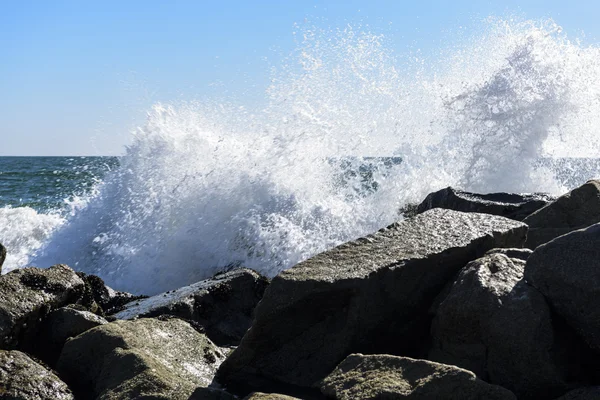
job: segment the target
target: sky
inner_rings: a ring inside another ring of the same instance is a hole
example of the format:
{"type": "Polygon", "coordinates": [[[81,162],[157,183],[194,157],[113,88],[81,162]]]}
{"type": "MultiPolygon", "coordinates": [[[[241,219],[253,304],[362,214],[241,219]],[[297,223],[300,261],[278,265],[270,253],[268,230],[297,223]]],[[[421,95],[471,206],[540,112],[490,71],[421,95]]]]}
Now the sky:
{"type": "Polygon", "coordinates": [[[297,47],[297,39],[293,33],[300,24],[323,27],[343,27],[347,25],[367,25],[372,32],[385,34],[388,46],[398,53],[419,49],[435,52],[451,32],[468,29],[487,16],[517,16],[527,19],[540,20],[551,17],[572,37],[583,37],[585,44],[596,45],[600,36],[600,1],[518,1],[512,0],[494,1],[464,0],[442,1],[323,0],[189,1],[123,0],[115,1],[2,0],[0,4],[0,156],[75,155],[121,155],[130,139],[132,130],[143,123],[146,113],[153,104],[214,98],[234,98],[242,103],[260,102],[269,82],[270,68],[279,63],[297,47]]]}

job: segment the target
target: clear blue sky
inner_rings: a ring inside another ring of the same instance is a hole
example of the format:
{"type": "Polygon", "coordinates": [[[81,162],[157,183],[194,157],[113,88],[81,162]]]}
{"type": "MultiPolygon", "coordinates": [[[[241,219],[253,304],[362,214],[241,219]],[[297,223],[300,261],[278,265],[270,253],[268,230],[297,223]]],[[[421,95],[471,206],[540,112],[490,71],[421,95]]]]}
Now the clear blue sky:
{"type": "Polygon", "coordinates": [[[143,123],[145,111],[154,103],[234,94],[243,101],[251,101],[267,87],[270,66],[294,49],[294,23],[314,23],[320,26],[343,26],[347,24],[368,23],[373,32],[383,32],[396,52],[401,52],[411,47],[435,48],[450,30],[472,25],[474,21],[490,15],[500,16],[515,14],[534,20],[551,17],[571,35],[578,36],[585,31],[587,44],[595,44],[600,36],[600,1],[483,1],[473,0],[431,1],[329,0],[183,1],[128,0],[52,1],[3,0],[0,4],[0,155],[120,155],[134,125],[143,123]]]}

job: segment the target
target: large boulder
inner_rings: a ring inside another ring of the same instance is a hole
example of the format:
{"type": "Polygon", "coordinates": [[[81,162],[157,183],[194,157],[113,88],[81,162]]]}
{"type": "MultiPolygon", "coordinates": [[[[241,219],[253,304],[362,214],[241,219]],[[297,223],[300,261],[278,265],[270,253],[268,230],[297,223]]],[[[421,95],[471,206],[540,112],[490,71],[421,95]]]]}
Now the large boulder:
{"type": "Polygon", "coordinates": [[[600,223],[582,230],[578,230],[557,238],[537,248],[528,259],[525,270],[525,278],[546,297],[552,308],[571,326],[580,334],[593,349],[600,352],[600,223]]]}
{"type": "Polygon", "coordinates": [[[254,309],[261,298],[269,281],[254,271],[247,269],[238,269],[228,272],[219,274],[210,279],[193,284],[182,288],[157,295],[146,299],[128,303],[123,310],[114,314],[114,318],[127,320],[140,317],[153,317],[163,315],[172,315],[199,323],[205,330],[207,335],[212,341],[221,346],[228,345],[237,345],[251,324],[254,309]]]}
{"type": "Polygon", "coordinates": [[[16,269],[0,277],[0,349],[14,349],[18,347],[27,347],[36,336],[41,321],[51,310],[78,301],[84,289],[84,282],[78,277],[74,271],[65,265],[57,265],[48,269],[30,268],[16,269]]]}
{"type": "Polygon", "coordinates": [[[0,243],[0,275],[2,271],[2,266],[6,258],[7,252],[5,247],[0,243]]]}
{"type": "Polygon", "coordinates": [[[481,258],[471,262],[461,271],[447,296],[436,311],[432,326],[432,348],[429,355],[431,360],[464,368],[473,372],[480,378],[509,389],[521,399],[554,398],[568,390],[563,372],[555,363],[553,349],[555,342],[550,310],[542,294],[525,282],[523,276],[525,261],[518,259],[512,259],[503,254],[493,252],[481,258]]]}
{"type": "Polygon", "coordinates": [[[416,213],[421,213],[434,208],[438,208],[451,209],[456,211],[471,212],[477,212],[502,216],[520,221],[534,212],[550,203],[554,198],[546,194],[537,193],[533,194],[496,193],[482,194],[468,192],[448,187],[428,195],[422,203],[417,206],[416,213]]]}
{"type": "Polygon", "coordinates": [[[373,355],[351,354],[321,383],[321,391],[330,398],[341,400],[400,399],[427,400],[434,399],[457,400],[516,400],[514,394],[502,387],[489,384],[477,378],[472,372],[453,366],[428,361],[388,355],[373,355]]]}
{"type": "Polygon", "coordinates": [[[0,398],[5,399],[24,400],[28,399],[35,400],[73,400],[74,397],[67,385],[62,381],[53,373],[34,361],[24,353],[15,350],[11,351],[0,350],[0,398]]]}
{"type": "Polygon", "coordinates": [[[555,400],[596,400],[600,399],[600,386],[596,386],[594,387],[588,387],[576,389],[569,392],[555,400]]]}
{"type": "Polygon", "coordinates": [[[77,272],[78,276],[85,282],[85,290],[81,303],[91,311],[95,313],[103,316],[115,313],[123,309],[124,305],[133,301],[146,298],[149,296],[139,295],[135,295],[125,292],[116,291],[106,285],[100,277],[82,272],[77,272]]]}
{"type": "Polygon", "coordinates": [[[188,399],[198,386],[206,387],[210,384],[217,369],[225,355],[203,334],[198,332],[185,321],[175,318],[169,319],[140,319],[133,321],[117,321],[94,328],[66,342],[57,364],[57,369],[68,383],[80,393],[92,394],[97,399],[113,400],[137,398],[148,396],[158,399],[188,399]]]}
{"type": "Polygon", "coordinates": [[[217,380],[241,390],[268,389],[273,380],[301,386],[310,386],[324,377],[349,354],[357,351],[417,355],[421,350],[419,344],[428,337],[429,323],[428,309],[439,292],[465,264],[495,247],[520,247],[524,242],[527,228],[524,224],[498,216],[435,209],[391,225],[373,234],[317,255],[279,274],[270,284],[256,310],[253,324],[238,347],[228,358],[219,371],[217,380]]]}
{"type": "Polygon", "coordinates": [[[540,245],[569,232],[587,227],[596,223],[600,222],[600,180],[590,180],[585,184],[562,196],[552,203],[547,206],[540,209],[523,220],[529,226],[528,239],[527,237],[526,247],[533,249],[540,245]]]}

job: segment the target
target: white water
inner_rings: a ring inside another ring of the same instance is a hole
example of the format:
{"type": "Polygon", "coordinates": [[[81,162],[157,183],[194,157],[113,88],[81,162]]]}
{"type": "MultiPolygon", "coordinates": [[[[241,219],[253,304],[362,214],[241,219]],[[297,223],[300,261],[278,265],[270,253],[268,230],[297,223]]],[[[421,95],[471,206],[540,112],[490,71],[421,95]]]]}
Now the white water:
{"type": "MultiPolygon", "coordinates": [[[[539,157],[600,157],[596,130],[600,125],[600,50],[570,42],[551,21],[542,24],[489,21],[485,34],[448,49],[432,62],[411,55],[393,57],[383,37],[348,29],[334,32],[304,31],[304,42],[288,63],[274,73],[272,86],[268,89],[269,105],[262,111],[225,104],[192,103],[154,106],[123,157],[121,169],[104,181],[96,196],[51,234],[38,253],[26,261],[23,253],[8,261],[9,268],[29,263],[43,267],[64,262],[76,269],[100,275],[114,288],[150,294],[195,282],[229,266],[241,264],[271,276],[319,252],[378,229],[400,218],[397,209],[407,202],[420,201],[428,192],[450,185],[478,191],[562,192],[567,189],[550,170],[534,166],[539,157]],[[339,185],[343,157],[402,155],[402,164],[375,170],[378,190],[366,193],[358,177],[339,185]]],[[[591,177],[572,172],[569,177],[579,182],[591,177]]],[[[30,255],[40,245],[23,245],[30,255]]]]}

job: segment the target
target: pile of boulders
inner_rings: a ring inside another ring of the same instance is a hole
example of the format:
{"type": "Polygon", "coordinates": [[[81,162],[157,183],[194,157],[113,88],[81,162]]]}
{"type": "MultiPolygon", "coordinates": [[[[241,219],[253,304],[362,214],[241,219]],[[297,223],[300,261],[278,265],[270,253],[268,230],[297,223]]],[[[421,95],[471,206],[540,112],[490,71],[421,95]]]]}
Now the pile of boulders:
{"type": "MultiPolygon", "coordinates": [[[[577,400],[600,399],[600,181],[592,181],[557,199],[542,194],[524,195],[500,193],[481,195],[448,188],[429,195],[421,205],[410,207],[412,215],[377,232],[312,257],[268,280],[250,269],[236,269],[192,285],[150,297],[136,296],[109,288],[96,276],[77,273],[65,265],[14,270],[0,277],[0,399],[294,399],[546,399],[577,400]]],[[[0,244],[0,266],[6,252],[0,244]]]]}

